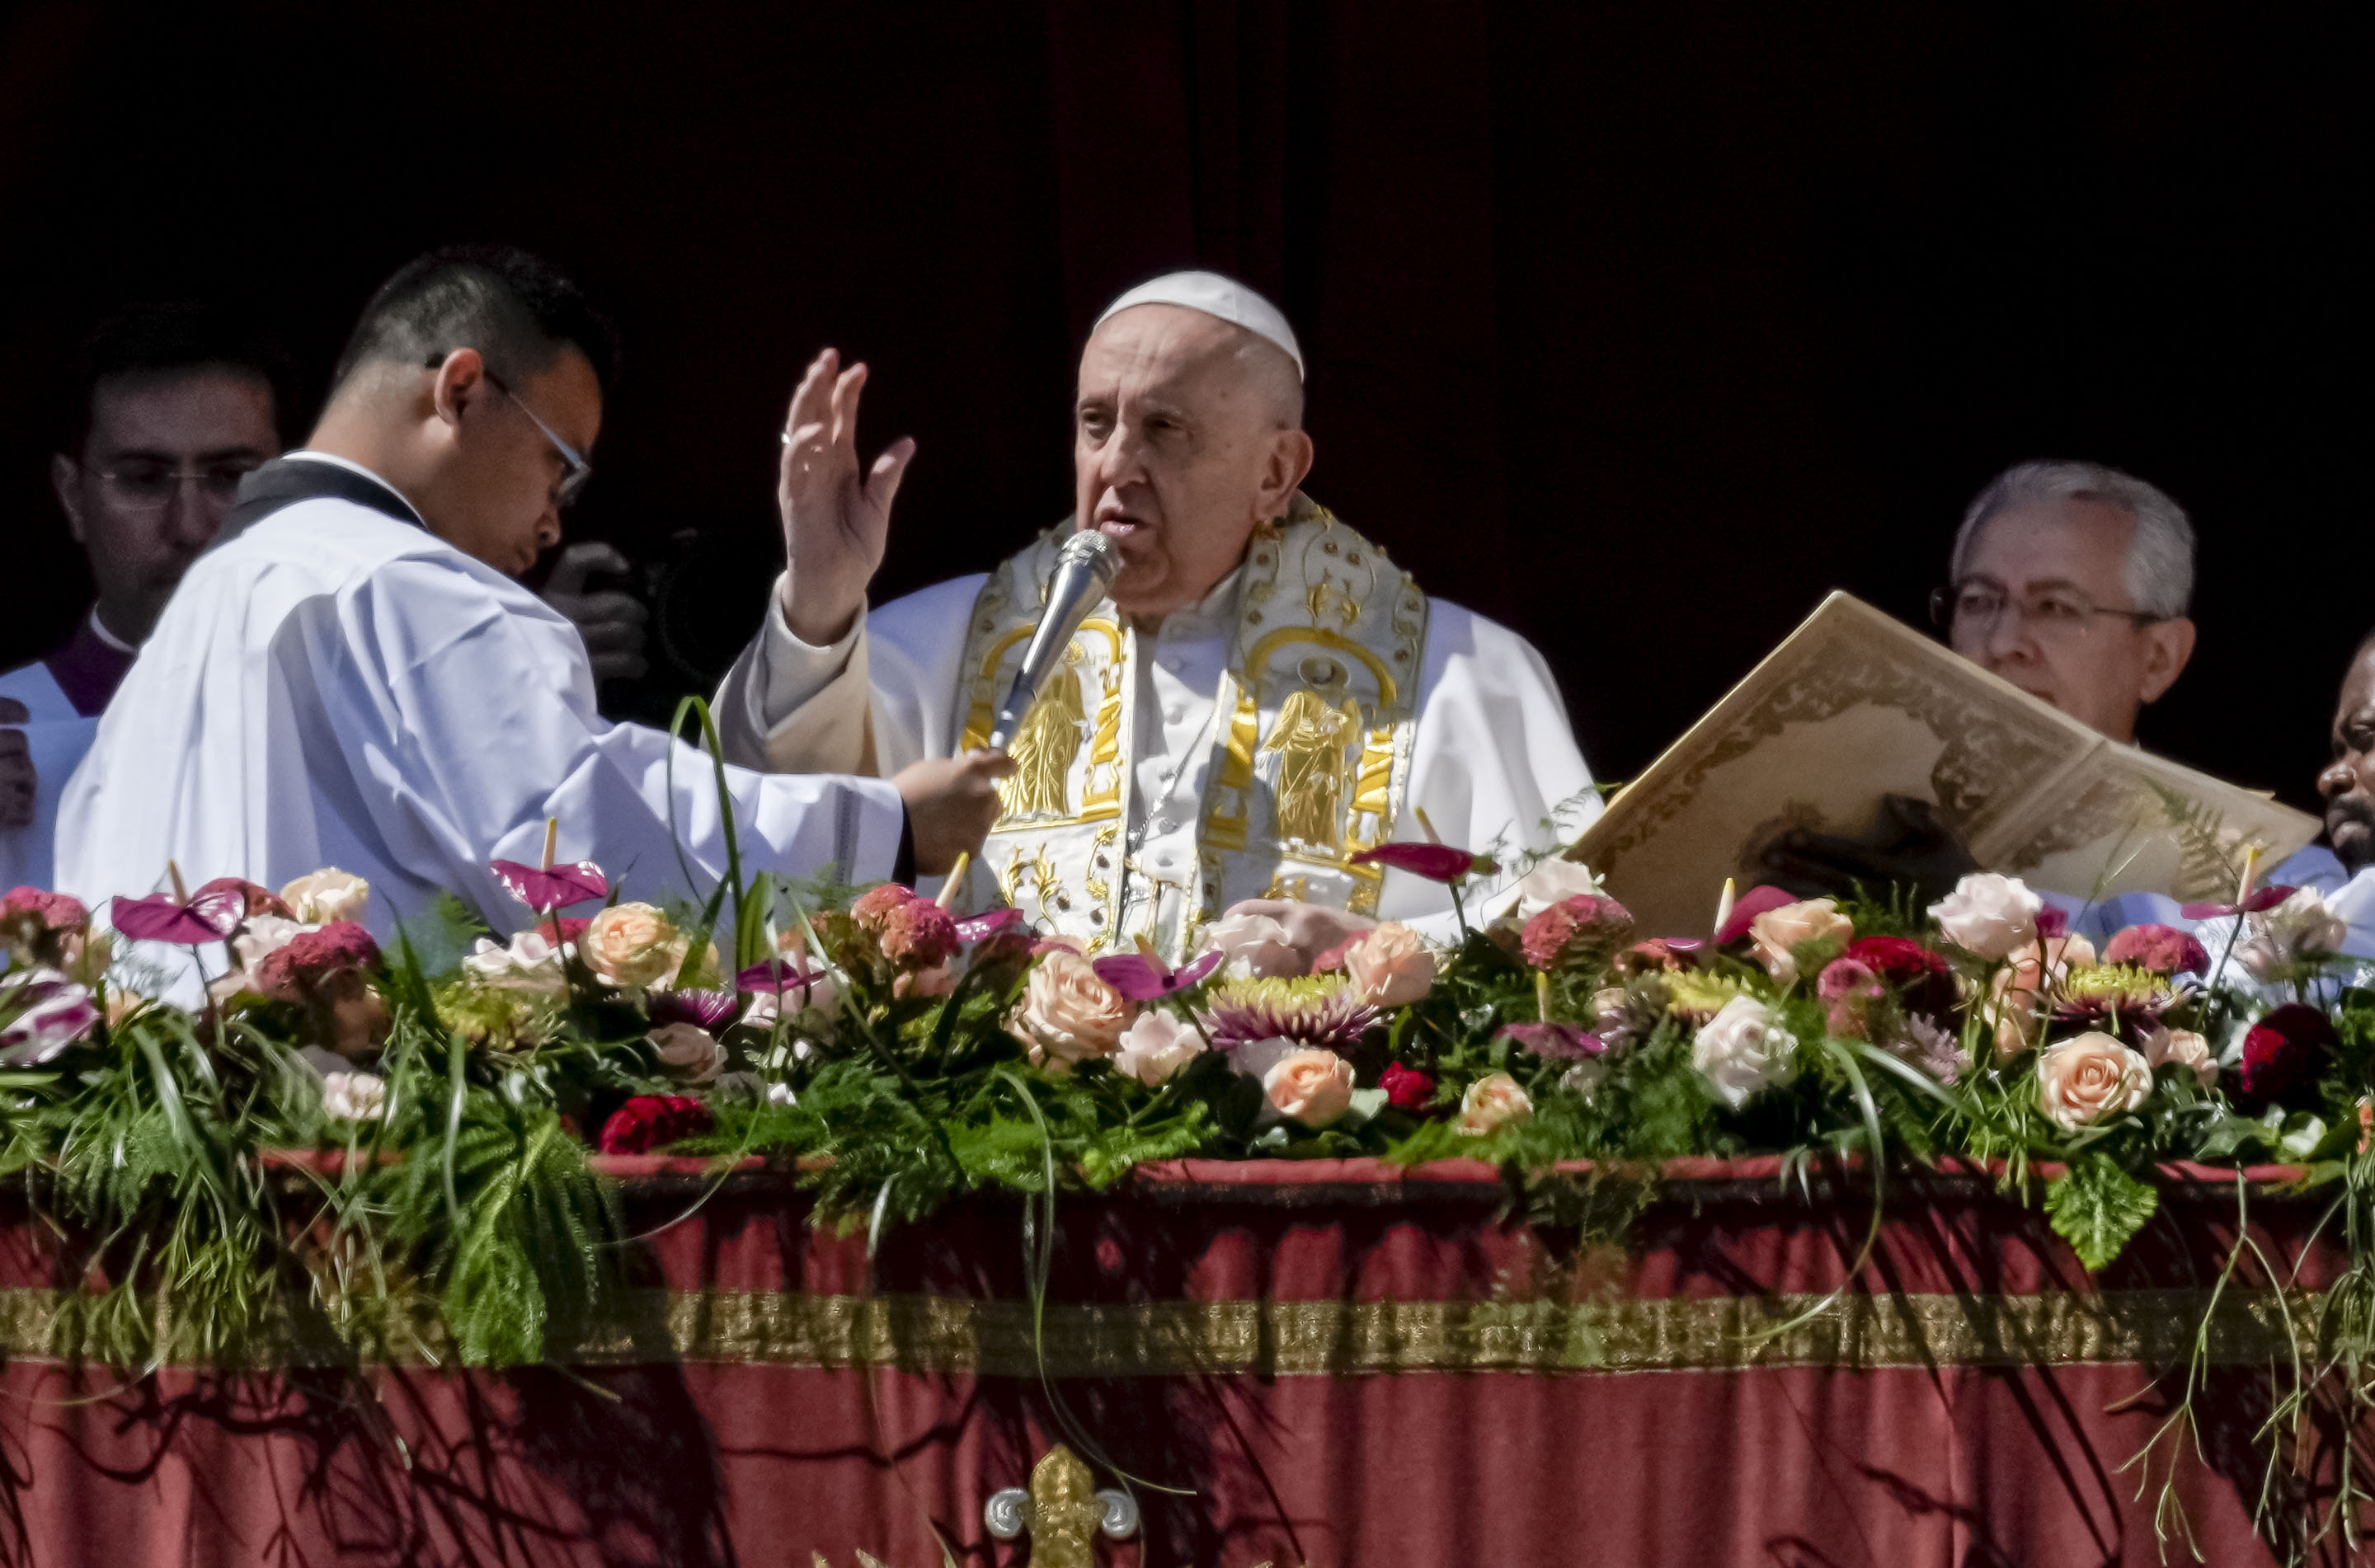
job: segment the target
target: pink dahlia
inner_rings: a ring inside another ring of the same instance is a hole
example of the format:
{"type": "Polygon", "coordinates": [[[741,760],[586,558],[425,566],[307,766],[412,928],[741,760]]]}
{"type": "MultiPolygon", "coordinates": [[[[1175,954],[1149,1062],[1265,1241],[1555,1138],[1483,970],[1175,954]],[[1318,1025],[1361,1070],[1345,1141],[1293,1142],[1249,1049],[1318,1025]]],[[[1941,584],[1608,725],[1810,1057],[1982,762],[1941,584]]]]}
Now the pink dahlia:
{"type": "Polygon", "coordinates": [[[2101,954],[2104,964],[2131,965],[2166,974],[2207,973],[2210,959],[2204,947],[2193,935],[2165,925],[2145,924],[2123,928],[2110,938],[2101,954]]]}
{"type": "Polygon", "coordinates": [[[1521,949],[1530,966],[1546,971],[1567,966],[1596,967],[1606,962],[1611,953],[1632,934],[1634,924],[1629,910],[1613,899],[1581,893],[1542,909],[1526,924],[1520,939],[1521,949]]]}
{"type": "Polygon", "coordinates": [[[961,944],[954,918],[933,902],[912,896],[892,906],[881,916],[878,935],[883,952],[895,963],[909,969],[929,969],[945,962],[956,953],[961,944]]]}

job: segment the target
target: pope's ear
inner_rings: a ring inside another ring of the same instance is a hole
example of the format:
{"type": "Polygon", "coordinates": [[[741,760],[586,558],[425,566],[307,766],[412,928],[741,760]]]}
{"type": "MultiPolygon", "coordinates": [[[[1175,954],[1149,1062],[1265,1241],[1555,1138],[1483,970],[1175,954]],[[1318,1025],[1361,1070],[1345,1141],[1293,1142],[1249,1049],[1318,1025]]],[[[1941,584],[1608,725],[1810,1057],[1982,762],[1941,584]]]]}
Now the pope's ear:
{"type": "Polygon", "coordinates": [[[1298,429],[1276,431],[1265,472],[1262,499],[1265,517],[1282,515],[1298,488],[1311,469],[1315,449],[1308,434],[1298,429]]]}
{"type": "Polygon", "coordinates": [[[490,392],[481,355],[474,348],[463,348],[451,350],[431,372],[431,402],[436,418],[448,424],[457,424],[464,409],[490,392]]]}
{"type": "Polygon", "coordinates": [[[2151,624],[2142,630],[2148,643],[2140,699],[2146,703],[2155,701],[2173,685],[2191,658],[2196,641],[2196,626],[2190,619],[2181,617],[2151,624]]]}

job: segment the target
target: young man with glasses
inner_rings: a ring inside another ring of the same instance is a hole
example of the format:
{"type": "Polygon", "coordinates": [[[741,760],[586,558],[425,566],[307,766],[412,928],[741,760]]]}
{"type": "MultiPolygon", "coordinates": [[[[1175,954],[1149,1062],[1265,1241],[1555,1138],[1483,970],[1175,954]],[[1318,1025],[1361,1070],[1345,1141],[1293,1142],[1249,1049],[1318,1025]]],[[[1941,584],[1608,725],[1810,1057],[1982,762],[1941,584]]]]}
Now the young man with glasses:
{"type": "Polygon", "coordinates": [[[562,858],[599,861],[633,898],[702,897],[725,869],[726,810],[733,811],[747,867],[857,881],[942,869],[989,829],[1006,761],[988,753],[920,765],[889,780],[727,772],[722,802],[709,759],[656,731],[599,717],[586,648],[571,623],[513,580],[561,536],[561,509],[585,484],[617,352],[609,325],[550,265],[514,250],[436,252],[400,269],[367,305],[334,374],[329,400],[305,447],[257,470],[242,487],[214,547],[191,569],[112,704],[59,810],[59,887],[88,900],[153,887],[172,862],[192,880],[233,874],[271,886],[333,864],[372,883],[372,923],[381,930],[451,891],[501,927],[522,918],[487,863],[538,855],[556,818],[562,858]]]}

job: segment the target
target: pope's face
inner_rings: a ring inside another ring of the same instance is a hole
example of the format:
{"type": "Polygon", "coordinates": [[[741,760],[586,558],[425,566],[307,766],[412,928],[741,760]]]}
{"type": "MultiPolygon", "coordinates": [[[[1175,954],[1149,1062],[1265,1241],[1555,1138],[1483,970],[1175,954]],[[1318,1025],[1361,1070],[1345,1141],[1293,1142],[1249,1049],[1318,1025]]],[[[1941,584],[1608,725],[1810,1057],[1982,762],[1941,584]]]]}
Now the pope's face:
{"type": "Polygon", "coordinates": [[[1310,442],[1283,409],[1279,375],[1294,375],[1282,351],[1213,316],[1185,307],[1143,304],[1117,313],[1096,328],[1081,357],[1075,414],[1076,514],[1081,527],[1094,527],[1115,539],[1121,560],[1112,596],[1125,613],[1156,618],[1200,599],[1237,565],[1257,525],[1283,513],[1310,462],[1310,442]]]}
{"type": "Polygon", "coordinates": [[[2133,740],[2138,711],[2172,685],[2192,650],[2193,625],[2182,619],[2138,624],[2126,585],[2126,565],[2135,521],[2124,509],[2093,500],[2057,499],[2017,505],[1991,517],[1979,530],[1956,585],[1960,605],[1999,599],[2003,607],[1993,616],[1957,612],[1948,631],[1955,650],[2115,740],[2133,740]]]}
{"type": "Polygon", "coordinates": [[[85,548],[98,590],[100,619],[114,635],[135,643],[145,640],[184,572],[218,532],[242,477],[278,451],[272,391],[263,376],[236,368],[209,366],[107,378],[92,393],[89,430],[78,454],[60,454],[53,463],[53,485],[75,537],[85,548]]]}
{"type": "Polygon", "coordinates": [[[2318,786],[2326,802],[2326,834],[2336,855],[2354,874],[2375,862],[2375,644],[2360,650],[2343,684],[2333,728],[2333,760],[2318,778],[2318,786]]]}
{"type": "Polygon", "coordinates": [[[541,551],[560,542],[562,533],[557,493],[569,470],[565,458],[538,426],[538,419],[582,455],[589,454],[600,427],[602,397],[598,378],[583,352],[567,345],[544,370],[503,380],[509,394],[497,388],[475,360],[468,370],[443,371],[444,392],[438,405],[448,449],[432,501],[422,509],[437,534],[466,553],[507,574],[517,575],[532,567],[541,551]]]}

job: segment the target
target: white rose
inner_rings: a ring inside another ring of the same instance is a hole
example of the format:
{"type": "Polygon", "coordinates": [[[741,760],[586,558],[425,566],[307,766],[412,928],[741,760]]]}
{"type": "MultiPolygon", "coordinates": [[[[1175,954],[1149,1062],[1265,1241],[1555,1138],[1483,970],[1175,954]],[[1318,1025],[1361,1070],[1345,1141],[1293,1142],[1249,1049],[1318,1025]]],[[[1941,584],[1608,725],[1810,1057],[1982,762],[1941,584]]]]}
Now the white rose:
{"type": "Polygon", "coordinates": [[[1817,941],[1832,942],[1842,948],[1855,935],[1851,921],[1839,913],[1832,898],[1818,898],[1779,906],[1755,915],[1749,927],[1754,954],[1764,965],[1776,984],[1787,988],[1799,978],[1793,950],[1803,943],[1817,941]]]}
{"type": "Polygon", "coordinates": [[[2283,981],[2292,968],[2310,957],[2338,952],[2347,936],[2347,925],[2331,911],[2316,890],[2302,886],[2273,908],[2244,917],[2245,937],[2234,947],[2234,957],[2257,981],[2266,984],[2283,981]]]}
{"type": "Polygon", "coordinates": [[[1308,960],[1293,942],[1284,925],[1269,915],[1247,914],[1225,917],[1205,928],[1204,949],[1219,951],[1223,956],[1222,974],[1232,979],[1300,975],[1307,971],[1308,960]]]}
{"type": "Polygon", "coordinates": [[[2131,1111],[2143,1102],[2152,1089],[2152,1070],[2145,1058],[2112,1035],[2091,1032],[2050,1045],[2039,1059],[2038,1070],[2039,1107],[2047,1117],[2069,1132],[2077,1132],[2103,1119],[2131,1111]]]}
{"type": "Polygon", "coordinates": [[[647,1038],[662,1066],[679,1079],[696,1085],[711,1082],[717,1078],[725,1062],[725,1050],[715,1038],[695,1024],[679,1021],[667,1024],[651,1032],[647,1038]]]}
{"type": "Polygon", "coordinates": [[[1789,1084],[1796,1075],[1796,1038],[1776,1022],[1770,1008],[1750,996],[1736,996],[1726,1003],[1694,1036],[1691,1063],[1719,1100],[1736,1110],[1761,1090],[1789,1084]]]}
{"type": "Polygon", "coordinates": [[[1557,1081],[1558,1089],[1578,1094],[1588,1104],[1593,1100],[1598,1090],[1611,1074],[1612,1068],[1602,1057],[1590,1057],[1575,1063],[1563,1073],[1557,1081]]]}
{"type": "Polygon", "coordinates": [[[1985,872],[1965,874],[1948,898],[1930,907],[1929,914],[1937,920],[1946,939],[1988,962],[2002,960],[2037,940],[2037,917],[2043,908],[2042,900],[2017,878],[1985,872]]]}
{"type": "Polygon", "coordinates": [[[318,929],[318,925],[266,914],[249,917],[230,944],[242,969],[252,972],[264,958],[286,946],[297,937],[318,929]]]}
{"type": "Polygon", "coordinates": [[[320,925],[341,919],[362,924],[367,910],[370,889],[366,879],[330,867],[294,879],[283,887],[279,894],[298,921],[320,925]]]}
{"type": "Polygon", "coordinates": [[[483,937],[478,940],[472,953],[462,958],[461,966],[467,974],[484,983],[525,989],[563,989],[567,985],[561,950],[539,932],[531,930],[517,933],[505,947],[483,937]]]}
{"type": "Polygon", "coordinates": [[[1530,1117],[1534,1106],[1521,1086],[1507,1072],[1495,1072],[1471,1082],[1463,1094],[1456,1129],[1463,1135],[1479,1136],[1507,1123],[1530,1117]]]}
{"type": "Polygon", "coordinates": [[[2151,1067],[2170,1064],[2192,1072],[2203,1088],[2214,1087],[2220,1075],[2219,1064],[2205,1037],[2193,1031],[2156,1028],[2146,1038],[2144,1055],[2151,1067]]]}
{"type": "Polygon", "coordinates": [[[337,1121],[359,1122],[382,1119],[385,1110],[385,1083],[379,1075],[362,1071],[335,1070],[324,1074],[322,1088],[322,1107],[325,1115],[337,1121]]]}
{"type": "Polygon", "coordinates": [[[1170,1012],[1148,1009],[1121,1035],[1119,1044],[1110,1059],[1115,1070],[1136,1079],[1150,1087],[1160,1086],[1207,1047],[1197,1029],[1170,1012]]]}
{"type": "Polygon", "coordinates": [[[1589,867],[1580,863],[1554,857],[1539,863],[1516,884],[1517,901],[1508,916],[1520,925],[1550,907],[1576,896],[1602,894],[1601,885],[1589,867]]]}

